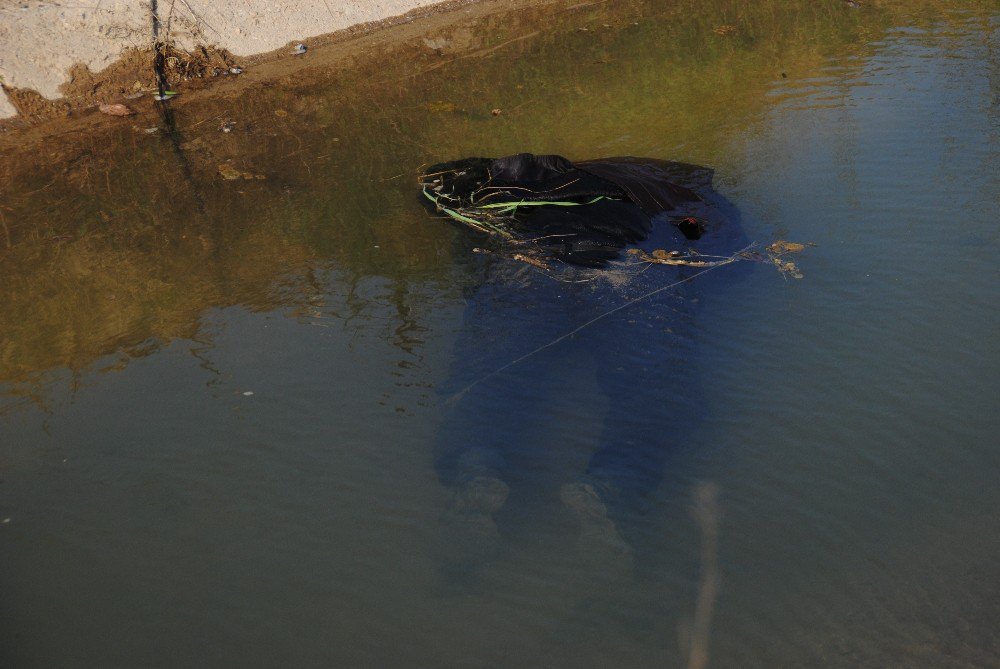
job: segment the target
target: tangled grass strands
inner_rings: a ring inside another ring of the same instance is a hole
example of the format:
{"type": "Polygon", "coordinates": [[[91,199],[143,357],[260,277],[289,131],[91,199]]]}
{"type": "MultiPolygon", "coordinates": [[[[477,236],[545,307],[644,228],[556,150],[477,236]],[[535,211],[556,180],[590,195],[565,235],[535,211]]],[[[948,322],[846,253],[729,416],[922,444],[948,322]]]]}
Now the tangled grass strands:
{"type": "Polygon", "coordinates": [[[503,213],[510,211],[515,211],[520,207],[543,206],[583,206],[592,204],[605,199],[611,199],[604,196],[598,196],[586,202],[562,201],[529,201],[523,200],[516,202],[505,202],[476,205],[476,209],[496,209],[503,213]]]}
{"type": "MultiPolygon", "coordinates": [[[[489,201],[513,195],[512,191],[522,191],[526,194],[541,195],[532,189],[515,186],[491,186],[492,176],[476,188],[468,198],[461,198],[442,191],[441,184],[443,180],[434,178],[449,174],[463,174],[452,169],[435,172],[422,174],[419,178],[424,196],[434,204],[436,210],[450,218],[481,232],[502,237],[508,242],[519,243],[517,237],[512,229],[512,224],[520,208],[550,206],[569,207],[590,205],[605,199],[613,199],[606,196],[596,196],[585,202],[551,199],[541,200],[489,201]]],[[[562,185],[559,189],[571,186],[574,182],[562,185]]]]}
{"type": "Polygon", "coordinates": [[[480,216],[476,217],[468,215],[476,212],[471,212],[467,209],[448,207],[441,203],[442,198],[431,194],[425,187],[422,192],[430,201],[434,203],[436,208],[454,220],[461,222],[477,230],[491,234],[495,234],[509,239],[513,238],[513,234],[499,225],[489,221],[486,216],[480,216]]]}
{"type": "Polygon", "coordinates": [[[436,209],[451,218],[483,232],[499,235],[511,241],[515,237],[505,224],[517,214],[519,208],[526,207],[558,206],[565,207],[586,206],[609,198],[605,196],[598,196],[584,202],[550,200],[540,201],[523,200],[510,202],[481,203],[486,199],[501,192],[488,193],[478,200],[474,197],[471,201],[476,203],[471,205],[465,204],[461,200],[442,193],[433,193],[425,185],[422,189],[423,195],[434,204],[436,209]]]}
{"type": "Polygon", "coordinates": [[[502,224],[507,220],[511,220],[520,207],[556,206],[567,207],[590,205],[607,198],[601,195],[586,202],[560,201],[531,201],[503,202],[462,206],[459,200],[440,194],[434,194],[425,187],[421,191],[427,199],[434,203],[437,210],[456,220],[483,232],[499,235],[511,240],[515,236],[502,224]],[[452,201],[458,203],[450,206],[452,201]]]}

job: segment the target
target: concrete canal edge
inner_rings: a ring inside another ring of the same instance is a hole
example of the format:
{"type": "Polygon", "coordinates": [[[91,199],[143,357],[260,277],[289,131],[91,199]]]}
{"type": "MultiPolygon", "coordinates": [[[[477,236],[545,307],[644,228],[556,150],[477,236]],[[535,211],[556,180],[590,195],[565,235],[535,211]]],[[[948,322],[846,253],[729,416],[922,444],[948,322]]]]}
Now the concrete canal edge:
{"type": "Polygon", "coordinates": [[[27,0],[0,0],[0,119],[21,116],[26,119],[50,117],[103,102],[118,102],[122,96],[148,88],[154,76],[154,54],[166,44],[177,47],[173,54],[196,54],[199,77],[227,75],[231,65],[280,57],[299,43],[309,44],[310,39],[345,32],[365,32],[414,19],[430,12],[465,3],[472,0],[237,0],[85,0],[74,2],[27,0]]]}

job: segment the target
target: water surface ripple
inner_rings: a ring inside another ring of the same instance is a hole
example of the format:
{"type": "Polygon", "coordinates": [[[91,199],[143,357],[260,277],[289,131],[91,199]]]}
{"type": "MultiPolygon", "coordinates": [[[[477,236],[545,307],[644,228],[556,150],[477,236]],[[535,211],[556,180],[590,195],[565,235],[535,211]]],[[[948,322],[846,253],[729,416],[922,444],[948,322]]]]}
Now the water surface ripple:
{"type": "Polygon", "coordinates": [[[903,7],[789,2],[779,11],[736,3],[634,3],[490,14],[440,29],[444,52],[409,42],[377,71],[323,68],[244,95],[177,106],[182,166],[169,138],[120,125],[65,151],[66,166],[20,170],[8,160],[2,176],[7,247],[0,259],[0,662],[5,666],[363,666],[534,667],[685,666],[703,560],[692,495],[706,481],[719,490],[718,592],[709,629],[710,667],[983,667],[1000,665],[1000,558],[998,277],[1000,177],[1000,16],[992,4],[925,1],[903,7]],[[604,321],[496,376],[471,401],[445,401],[472,380],[565,332],[567,325],[677,277],[653,268],[638,280],[566,284],[470,251],[481,240],[425,215],[410,177],[433,160],[521,151],[559,152],[575,159],[617,154],[649,155],[709,165],[750,240],[814,242],[798,261],[806,278],[787,280],[767,266],[718,271],[604,321]],[[502,470],[511,494],[491,523],[454,515],[455,469],[502,470]],[[620,485],[605,518],[586,515],[568,493],[611,467],[620,485]],[[219,178],[220,162],[266,177],[233,183],[219,178]],[[501,467],[478,445],[507,434],[501,467]],[[238,121],[232,134],[217,129],[228,116],[238,121]]]}

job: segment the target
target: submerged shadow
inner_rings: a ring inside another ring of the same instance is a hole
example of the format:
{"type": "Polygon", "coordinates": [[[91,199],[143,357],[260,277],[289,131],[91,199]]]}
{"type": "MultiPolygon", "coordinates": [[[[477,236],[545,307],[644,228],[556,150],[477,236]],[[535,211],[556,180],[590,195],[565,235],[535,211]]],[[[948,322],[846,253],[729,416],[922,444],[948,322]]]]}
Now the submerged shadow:
{"type": "MultiPolygon", "coordinates": [[[[671,455],[692,444],[707,414],[701,379],[706,370],[698,350],[698,315],[704,300],[733,281],[745,262],[706,271],[691,267],[651,266],[632,261],[597,269],[563,265],[550,274],[499,256],[482,258],[476,287],[471,290],[447,382],[439,389],[449,409],[436,441],[436,468],[440,482],[450,490],[451,501],[443,516],[441,565],[450,576],[474,573],[500,554],[529,518],[555,507],[574,526],[581,558],[631,566],[648,522],[648,503],[670,467],[671,455]],[[586,454],[584,467],[545,462],[551,452],[586,454]],[[546,345],[635,298],[643,298],[552,346],[546,345]],[[594,412],[604,411],[596,432],[594,412]]],[[[696,210],[704,229],[696,238],[663,217],[654,217],[650,236],[638,246],[644,249],[692,250],[705,255],[730,256],[747,246],[737,209],[711,187],[702,170],[685,182],[682,171],[671,176],[701,196],[696,210]]]]}

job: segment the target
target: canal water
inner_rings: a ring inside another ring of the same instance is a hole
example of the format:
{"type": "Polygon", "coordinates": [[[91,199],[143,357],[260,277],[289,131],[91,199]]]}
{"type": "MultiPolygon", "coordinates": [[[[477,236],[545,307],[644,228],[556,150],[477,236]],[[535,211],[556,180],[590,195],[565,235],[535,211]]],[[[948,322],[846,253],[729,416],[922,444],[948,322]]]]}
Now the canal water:
{"type": "Polygon", "coordinates": [[[682,2],[486,7],[360,39],[355,56],[319,49],[266,77],[126,119],[102,119],[39,144],[5,150],[0,175],[0,661],[3,666],[229,666],[660,667],[714,667],[984,667],[1000,665],[1000,411],[1000,276],[1000,13],[991,2],[682,2]],[[718,194],[749,242],[815,243],[795,258],[802,280],[764,264],[740,263],[701,275],[666,267],[554,273],[472,250],[485,240],[425,212],[414,184],[422,165],[470,155],[498,156],[523,151],[587,158],[631,154],[711,166],[718,194]],[[561,340],[577,325],[686,278],[561,340]]]}

